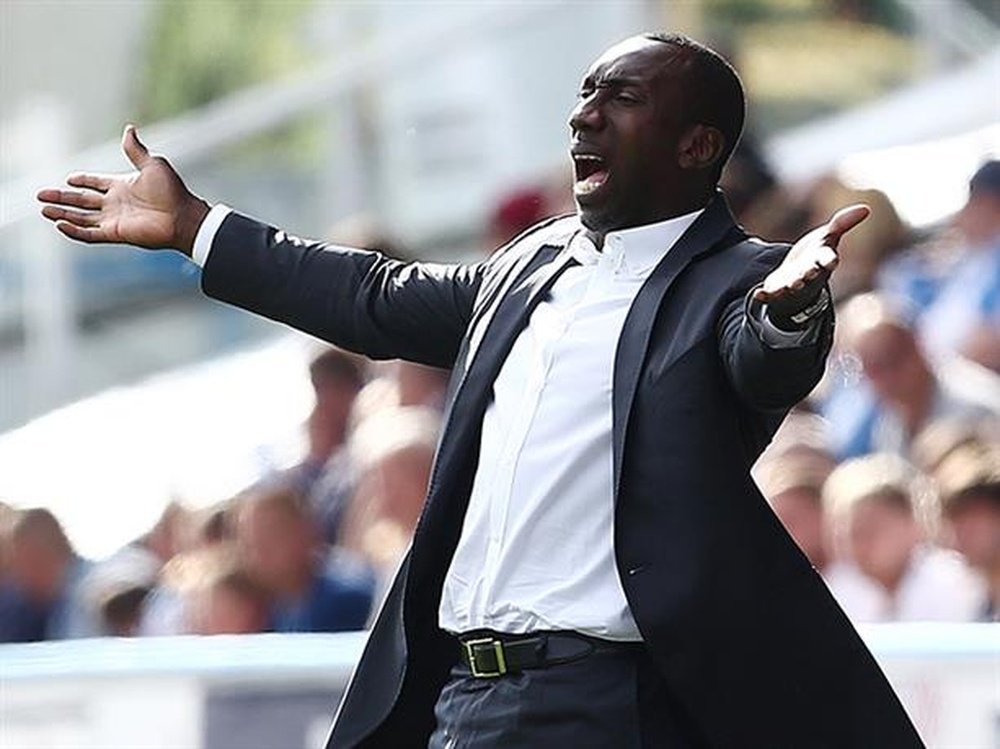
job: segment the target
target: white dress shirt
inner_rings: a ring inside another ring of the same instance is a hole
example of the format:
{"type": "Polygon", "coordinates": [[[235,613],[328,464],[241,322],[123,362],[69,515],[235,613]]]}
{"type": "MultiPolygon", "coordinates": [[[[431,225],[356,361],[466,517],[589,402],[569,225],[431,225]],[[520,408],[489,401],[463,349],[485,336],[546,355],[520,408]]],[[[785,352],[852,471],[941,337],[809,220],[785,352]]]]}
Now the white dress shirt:
{"type": "MultiPolygon", "coordinates": [[[[702,211],[697,211],[665,221],[606,234],[602,252],[580,231],[564,249],[580,263],[563,271],[514,343],[493,384],[493,398],[484,416],[478,464],[461,536],[445,580],[439,610],[439,626],[456,634],[482,628],[517,634],[540,629],[568,629],[611,640],[641,641],[618,575],[614,551],[612,463],[612,388],[615,350],[631,303],[654,268],[702,211]]],[[[193,252],[194,261],[203,266],[228,207],[215,206],[199,230],[193,252]]],[[[788,334],[770,325],[761,308],[765,342],[776,347],[797,345],[809,332],[788,334]]]]}
{"type": "Polygon", "coordinates": [[[641,640],[616,570],[613,542],[614,514],[612,467],[612,386],[615,350],[630,305],[655,266],[701,211],[656,224],[607,234],[601,252],[580,232],[566,249],[578,262],[556,280],[547,298],[538,304],[498,373],[483,423],[479,461],[461,536],[445,580],[439,614],[440,627],[456,633],[485,628],[512,633],[565,628],[612,640],[641,640]]]}

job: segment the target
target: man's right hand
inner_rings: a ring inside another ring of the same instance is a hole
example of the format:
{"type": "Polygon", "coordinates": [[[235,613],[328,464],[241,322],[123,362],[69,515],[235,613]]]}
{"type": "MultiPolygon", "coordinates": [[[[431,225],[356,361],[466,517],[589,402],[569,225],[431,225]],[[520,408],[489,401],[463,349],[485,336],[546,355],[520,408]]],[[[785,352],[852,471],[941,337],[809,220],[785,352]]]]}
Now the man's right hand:
{"type": "Polygon", "coordinates": [[[37,195],[38,200],[47,204],[42,209],[42,216],[56,223],[56,228],[70,238],[89,243],[123,243],[150,249],[175,248],[190,256],[197,231],[209,209],[208,204],[189,191],[178,174],[164,157],[151,155],[145,145],[139,140],[134,126],[130,125],[124,129],[122,149],[137,171],[116,175],[77,173],[67,177],[67,184],[75,189],[44,188],[37,195]]]}

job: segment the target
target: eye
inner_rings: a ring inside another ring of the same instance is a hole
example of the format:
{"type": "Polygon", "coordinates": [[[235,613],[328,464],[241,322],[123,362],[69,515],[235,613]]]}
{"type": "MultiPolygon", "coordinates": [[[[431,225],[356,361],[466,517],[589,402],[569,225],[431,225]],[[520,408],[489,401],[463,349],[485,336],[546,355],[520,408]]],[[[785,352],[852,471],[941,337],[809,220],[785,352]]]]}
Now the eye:
{"type": "Polygon", "coordinates": [[[616,94],[615,99],[620,102],[627,104],[637,104],[641,103],[641,99],[634,93],[627,91],[621,91],[616,94]]]}

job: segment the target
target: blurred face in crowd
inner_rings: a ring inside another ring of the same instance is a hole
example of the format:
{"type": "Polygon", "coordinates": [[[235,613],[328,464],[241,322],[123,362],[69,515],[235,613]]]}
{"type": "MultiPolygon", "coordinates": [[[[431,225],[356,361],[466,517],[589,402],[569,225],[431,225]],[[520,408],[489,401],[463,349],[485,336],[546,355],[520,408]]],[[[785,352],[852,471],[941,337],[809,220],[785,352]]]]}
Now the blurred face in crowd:
{"type": "Polygon", "coordinates": [[[926,395],[931,378],[929,370],[912,334],[907,331],[892,325],[879,325],[860,334],[855,342],[855,348],[865,375],[879,398],[888,404],[899,407],[909,406],[926,395]]]}
{"type": "Polygon", "coordinates": [[[359,389],[357,385],[344,378],[318,373],[311,376],[316,398],[316,402],[307,424],[310,456],[318,462],[324,462],[343,443],[351,410],[359,389]]]}
{"type": "Polygon", "coordinates": [[[9,571],[11,579],[23,593],[33,600],[44,603],[50,602],[58,598],[65,573],[66,561],[50,549],[32,539],[16,539],[10,544],[9,571]]]}
{"type": "Polygon", "coordinates": [[[818,569],[822,569],[827,559],[824,520],[819,494],[816,490],[806,487],[796,487],[781,492],[769,498],[769,502],[786,529],[813,565],[818,569]]]}
{"type": "Polygon", "coordinates": [[[377,515],[395,522],[409,534],[414,529],[423,505],[433,460],[432,451],[419,447],[411,447],[386,456],[364,473],[359,482],[357,495],[377,509],[377,515]]]}
{"type": "Polygon", "coordinates": [[[195,604],[194,629],[195,633],[205,635],[230,634],[247,634],[265,631],[268,623],[268,616],[266,603],[263,598],[244,588],[220,582],[201,591],[195,604]]]}
{"type": "Polygon", "coordinates": [[[237,533],[237,540],[241,554],[252,574],[271,591],[280,594],[299,594],[308,584],[315,561],[314,557],[317,541],[316,533],[308,518],[279,503],[262,502],[250,500],[241,508],[237,533]]]}
{"type": "Polygon", "coordinates": [[[955,225],[970,246],[977,247],[985,247],[1000,239],[1000,194],[986,190],[979,190],[970,195],[968,202],[958,214],[955,219],[955,225]]]}
{"type": "Polygon", "coordinates": [[[956,550],[963,555],[971,566],[982,571],[989,572],[1000,562],[1000,505],[995,497],[973,494],[963,498],[946,516],[947,528],[951,535],[951,542],[956,550]]]}
{"type": "Polygon", "coordinates": [[[850,553],[860,570],[890,590],[894,589],[901,579],[909,563],[910,558],[920,539],[919,528],[910,511],[899,497],[874,495],[858,501],[850,511],[847,530],[850,553]]]}
{"type": "Polygon", "coordinates": [[[651,223],[702,207],[691,203],[692,182],[718,160],[724,144],[719,130],[689,123],[685,105],[684,82],[677,50],[671,45],[637,36],[612,47],[591,66],[580,88],[578,101],[568,120],[572,134],[571,151],[575,172],[574,195],[582,222],[589,229],[600,232],[651,223]]]}

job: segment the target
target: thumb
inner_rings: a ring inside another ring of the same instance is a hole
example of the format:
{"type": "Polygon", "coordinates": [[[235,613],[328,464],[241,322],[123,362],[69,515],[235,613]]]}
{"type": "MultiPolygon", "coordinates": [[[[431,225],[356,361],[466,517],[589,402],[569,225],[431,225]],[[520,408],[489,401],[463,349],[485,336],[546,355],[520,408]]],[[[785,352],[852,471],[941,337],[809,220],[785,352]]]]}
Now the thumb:
{"type": "Polygon", "coordinates": [[[866,219],[872,213],[868,205],[859,203],[841,209],[835,213],[826,226],[826,243],[835,248],[841,237],[866,219]]]}
{"type": "Polygon", "coordinates": [[[134,125],[128,124],[125,128],[122,140],[122,149],[130,161],[136,168],[141,170],[149,161],[151,157],[147,148],[139,139],[134,125]]]}

